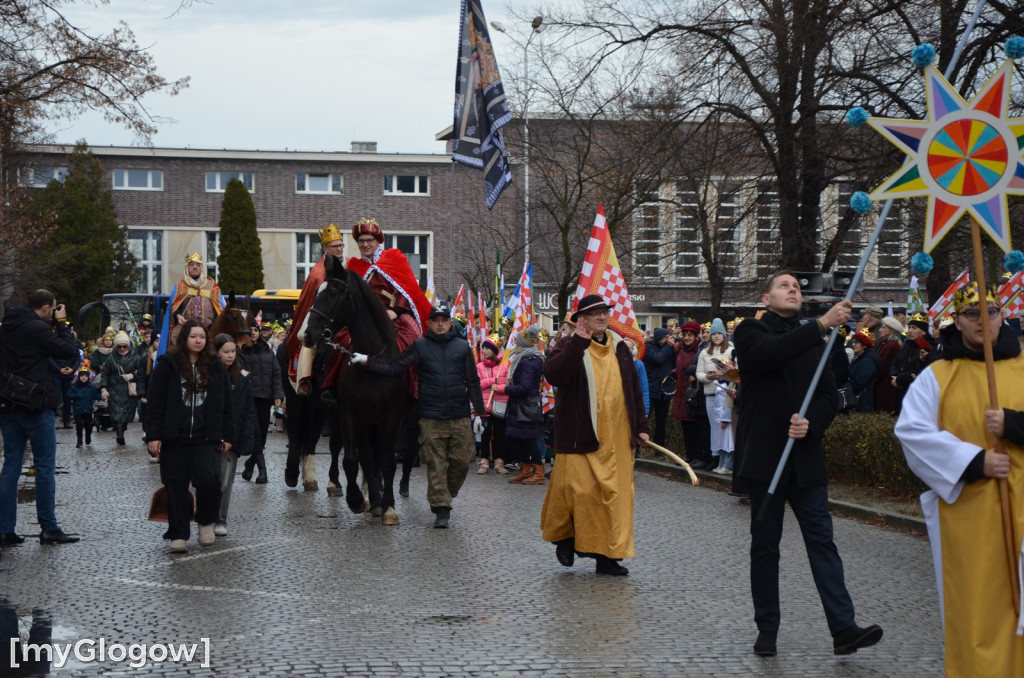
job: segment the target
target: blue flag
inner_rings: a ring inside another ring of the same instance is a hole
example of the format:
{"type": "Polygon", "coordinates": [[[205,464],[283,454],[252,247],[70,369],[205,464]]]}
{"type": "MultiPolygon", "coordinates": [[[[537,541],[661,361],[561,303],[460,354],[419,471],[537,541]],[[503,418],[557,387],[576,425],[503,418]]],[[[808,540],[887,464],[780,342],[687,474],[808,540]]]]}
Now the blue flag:
{"type": "Polygon", "coordinates": [[[483,171],[487,206],[491,210],[501,193],[512,179],[501,130],[512,118],[503,88],[480,0],[462,0],[460,39],[457,69],[452,150],[453,160],[483,171]]]}

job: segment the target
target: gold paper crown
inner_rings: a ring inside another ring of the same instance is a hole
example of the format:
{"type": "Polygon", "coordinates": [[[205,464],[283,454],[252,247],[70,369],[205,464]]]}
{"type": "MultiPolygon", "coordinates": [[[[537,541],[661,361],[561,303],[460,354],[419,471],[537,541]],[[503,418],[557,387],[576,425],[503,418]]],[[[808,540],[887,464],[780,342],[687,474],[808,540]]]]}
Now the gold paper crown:
{"type": "Polygon", "coordinates": [[[711,322],[707,322],[701,325],[702,329],[710,329],[712,324],[711,322]]]}
{"type": "Polygon", "coordinates": [[[185,261],[187,263],[195,262],[199,263],[203,263],[203,259],[202,255],[198,252],[193,253],[186,256],[185,261]]]}
{"type": "Polygon", "coordinates": [[[838,335],[844,339],[848,338],[850,333],[849,328],[845,325],[838,325],[838,335]]]}
{"type": "Polygon", "coordinates": [[[500,337],[498,333],[494,332],[489,335],[488,335],[487,339],[489,340],[496,345],[498,345],[499,340],[500,342],[500,337]]]}
{"type": "Polygon", "coordinates": [[[334,241],[343,239],[343,234],[332,222],[328,226],[321,229],[318,232],[320,238],[323,246],[325,246],[329,243],[334,241]]]}
{"type": "Polygon", "coordinates": [[[112,338],[114,337],[116,333],[115,329],[111,326],[108,326],[105,330],[103,336],[112,338]]]}
{"type": "MultiPolygon", "coordinates": [[[[960,286],[955,293],[953,299],[954,309],[957,313],[966,305],[974,303],[980,303],[980,295],[977,281],[972,281],[964,285],[960,286]]],[[[999,297],[998,290],[994,284],[987,287],[987,300],[999,305],[999,297]]]]}
{"type": "Polygon", "coordinates": [[[908,321],[931,323],[928,316],[920,312],[917,312],[909,317],[908,321]]]}
{"type": "Polygon", "coordinates": [[[541,329],[539,333],[539,342],[543,345],[547,345],[550,338],[550,332],[546,329],[541,329]]]}

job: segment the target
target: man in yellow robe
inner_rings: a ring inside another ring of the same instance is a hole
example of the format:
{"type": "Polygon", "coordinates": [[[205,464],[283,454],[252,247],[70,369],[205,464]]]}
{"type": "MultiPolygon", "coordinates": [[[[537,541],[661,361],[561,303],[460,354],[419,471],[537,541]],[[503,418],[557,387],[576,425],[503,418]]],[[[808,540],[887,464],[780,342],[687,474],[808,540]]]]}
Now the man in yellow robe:
{"type": "Polygon", "coordinates": [[[596,558],[596,573],[621,576],[629,573],[618,561],[634,555],[633,524],[634,493],[633,474],[633,444],[648,441],[648,424],[633,356],[620,335],[608,329],[610,305],[597,294],[583,297],[571,319],[576,325],[573,335],[561,338],[545,362],[543,374],[556,389],[555,422],[555,461],[541,515],[543,538],[556,545],[556,557],[563,566],[572,566],[576,554],[596,558]]]}
{"type": "Polygon", "coordinates": [[[187,256],[182,279],[177,283],[171,306],[175,322],[179,325],[192,318],[197,318],[208,330],[216,317],[223,311],[220,289],[217,283],[212,277],[203,275],[204,265],[202,256],[197,252],[187,256]]]}
{"type": "Polygon", "coordinates": [[[1018,338],[1003,320],[995,288],[988,289],[984,305],[976,282],[961,287],[954,298],[955,322],[941,331],[942,354],[909,386],[895,431],[902,444],[911,469],[931,488],[920,497],[928,526],[944,621],[946,675],[971,678],[1024,676],[1024,638],[1020,634],[1023,627],[1013,605],[1013,579],[1006,555],[998,480],[1007,478],[1009,486],[1015,568],[1020,569],[1024,511],[1024,360],[1018,338]],[[983,348],[982,323],[989,323],[1000,409],[986,410],[989,399],[983,348]],[[999,437],[1007,454],[999,454],[993,449],[999,437]]]}

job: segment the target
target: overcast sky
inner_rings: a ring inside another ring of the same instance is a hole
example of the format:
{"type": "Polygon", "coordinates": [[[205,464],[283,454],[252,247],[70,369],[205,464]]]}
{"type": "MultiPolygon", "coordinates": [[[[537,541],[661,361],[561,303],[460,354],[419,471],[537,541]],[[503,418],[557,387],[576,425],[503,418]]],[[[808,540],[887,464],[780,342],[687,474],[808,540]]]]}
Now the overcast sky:
{"type": "MultiPolygon", "coordinates": [[[[444,144],[433,137],[452,122],[460,0],[208,0],[176,12],[181,0],[115,0],[95,8],[74,4],[65,9],[71,19],[92,33],[107,32],[121,18],[129,24],[139,43],[154,55],[158,71],[169,80],[188,75],[192,85],[177,97],[153,96],[143,100],[151,114],[175,121],[162,124],[152,143],[159,147],[348,151],[353,140],[378,142],[378,152],[444,153],[444,144]]],[[[83,137],[92,146],[136,144],[130,132],[105,122],[100,115],[91,114],[72,122],[63,121],[51,130],[57,143],[72,143],[83,137]]],[[[508,7],[528,13],[544,3],[537,0],[483,0],[487,21],[514,22],[508,7]]],[[[511,68],[519,63],[507,52],[518,49],[506,36],[492,32],[500,69],[511,68]]]]}

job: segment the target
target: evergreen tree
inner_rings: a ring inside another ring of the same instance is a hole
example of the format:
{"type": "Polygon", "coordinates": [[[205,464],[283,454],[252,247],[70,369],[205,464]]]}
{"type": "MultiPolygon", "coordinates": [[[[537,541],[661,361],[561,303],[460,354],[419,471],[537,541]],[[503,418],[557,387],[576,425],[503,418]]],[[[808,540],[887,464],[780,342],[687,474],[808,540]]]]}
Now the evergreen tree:
{"type": "Polygon", "coordinates": [[[264,287],[263,276],[262,248],[257,228],[256,214],[251,196],[241,181],[231,178],[225,189],[219,225],[218,284],[225,294],[233,293],[243,295],[264,287]]]}
{"type": "Polygon", "coordinates": [[[119,226],[110,189],[104,178],[102,165],[93,155],[84,141],[79,141],[67,158],[68,172],[64,182],[52,181],[48,186],[29,198],[30,209],[37,220],[51,227],[41,246],[31,258],[33,269],[62,303],[67,304],[70,318],[84,304],[98,300],[106,293],[135,291],[141,286],[142,274],[138,260],[130,251],[127,229],[119,226]]]}

